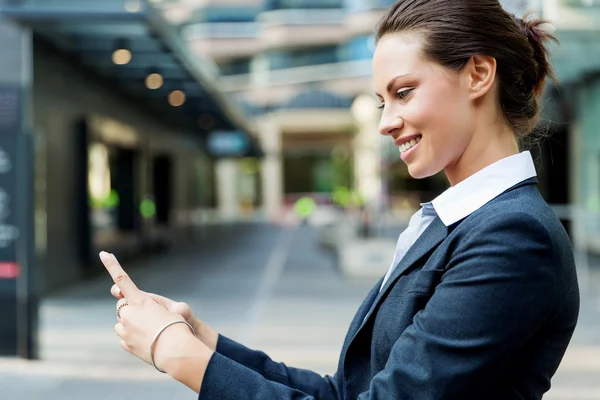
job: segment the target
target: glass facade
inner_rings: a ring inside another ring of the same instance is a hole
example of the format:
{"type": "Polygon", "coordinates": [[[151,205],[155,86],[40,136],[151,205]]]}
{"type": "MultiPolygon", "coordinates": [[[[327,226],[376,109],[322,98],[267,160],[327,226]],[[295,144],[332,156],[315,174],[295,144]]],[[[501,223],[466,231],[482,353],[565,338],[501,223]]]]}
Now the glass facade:
{"type": "Polygon", "coordinates": [[[345,8],[353,12],[366,11],[376,9],[384,9],[388,7],[396,1],[392,0],[344,0],[344,4],[345,8]]]}
{"type": "Polygon", "coordinates": [[[221,22],[251,22],[255,20],[257,15],[260,13],[261,9],[256,7],[226,7],[218,8],[212,7],[203,9],[198,14],[198,18],[194,19],[198,22],[216,23],[221,22]]]}
{"type": "Polygon", "coordinates": [[[265,3],[265,10],[290,9],[322,9],[343,8],[343,0],[267,0],[265,3]]]}
{"type": "Polygon", "coordinates": [[[373,35],[364,35],[360,36],[356,36],[345,43],[340,45],[338,52],[339,61],[346,61],[367,59],[371,59],[373,55],[375,46],[374,37],[373,35]]]}
{"type": "Polygon", "coordinates": [[[250,73],[252,60],[251,58],[239,58],[220,63],[219,65],[220,71],[222,75],[229,75],[246,74],[250,73]]]}
{"type": "Polygon", "coordinates": [[[305,48],[295,49],[282,49],[272,50],[267,53],[270,69],[278,69],[298,67],[313,65],[333,63],[338,62],[338,54],[336,45],[331,45],[329,46],[325,46],[305,48]]]}

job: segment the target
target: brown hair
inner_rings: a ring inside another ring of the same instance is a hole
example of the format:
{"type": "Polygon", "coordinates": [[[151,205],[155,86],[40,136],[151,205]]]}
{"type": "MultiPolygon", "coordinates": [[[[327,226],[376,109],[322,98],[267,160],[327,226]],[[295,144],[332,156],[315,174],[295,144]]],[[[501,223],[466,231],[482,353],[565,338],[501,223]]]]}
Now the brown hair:
{"type": "Polygon", "coordinates": [[[510,126],[518,136],[523,137],[533,131],[539,119],[539,108],[538,99],[542,93],[546,77],[554,78],[551,66],[548,60],[549,51],[545,43],[549,40],[557,41],[553,36],[544,30],[542,26],[546,21],[534,19],[529,15],[521,19],[505,11],[497,0],[400,0],[391,6],[381,20],[376,31],[376,42],[386,34],[409,31],[424,35],[425,43],[423,50],[425,57],[455,71],[460,71],[473,55],[484,55],[495,57],[497,64],[497,77],[500,91],[499,102],[510,126]]]}

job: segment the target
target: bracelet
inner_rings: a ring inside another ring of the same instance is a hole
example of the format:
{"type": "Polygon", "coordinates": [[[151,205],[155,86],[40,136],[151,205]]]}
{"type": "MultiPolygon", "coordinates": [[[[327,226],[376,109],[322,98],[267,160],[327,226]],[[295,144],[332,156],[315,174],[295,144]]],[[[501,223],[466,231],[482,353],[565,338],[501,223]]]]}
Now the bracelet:
{"type": "Polygon", "coordinates": [[[181,320],[177,320],[169,323],[164,326],[157,332],[152,341],[150,347],[150,355],[152,366],[157,370],[162,373],[167,373],[157,367],[154,361],[154,349],[156,342],[161,334],[169,327],[175,324],[181,323],[186,324],[194,335],[195,337],[195,331],[193,327],[187,321],[181,320]]]}

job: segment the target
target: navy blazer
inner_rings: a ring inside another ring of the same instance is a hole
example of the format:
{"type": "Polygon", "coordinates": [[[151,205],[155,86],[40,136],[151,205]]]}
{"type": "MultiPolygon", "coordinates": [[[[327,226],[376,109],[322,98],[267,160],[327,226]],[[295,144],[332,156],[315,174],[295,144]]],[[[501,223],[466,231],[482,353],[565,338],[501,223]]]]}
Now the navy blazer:
{"type": "Polygon", "coordinates": [[[571,243],[560,222],[541,196],[533,178],[514,186],[467,217],[448,227],[437,217],[398,264],[384,288],[379,291],[382,280],[377,283],[360,307],[350,326],[341,353],[337,372],[331,377],[277,363],[261,352],[252,350],[222,336],[209,363],[199,395],[200,399],[229,400],[258,399],[262,400],[307,399],[345,400],[406,399],[430,400],[439,399],[482,400],[541,399],[560,363],[576,325],[579,308],[579,293],[571,243]]]}

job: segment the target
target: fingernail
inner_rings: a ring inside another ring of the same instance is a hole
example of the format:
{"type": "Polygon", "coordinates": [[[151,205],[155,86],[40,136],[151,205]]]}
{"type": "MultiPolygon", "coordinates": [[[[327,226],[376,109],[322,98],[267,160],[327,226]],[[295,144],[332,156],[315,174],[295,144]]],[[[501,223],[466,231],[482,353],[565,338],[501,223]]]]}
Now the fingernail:
{"type": "Polygon", "coordinates": [[[102,261],[106,261],[110,255],[106,252],[103,251],[99,253],[99,256],[102,261]]]}

